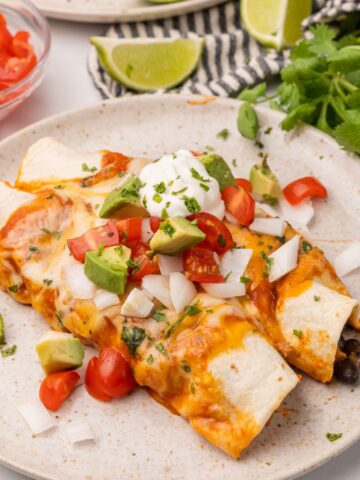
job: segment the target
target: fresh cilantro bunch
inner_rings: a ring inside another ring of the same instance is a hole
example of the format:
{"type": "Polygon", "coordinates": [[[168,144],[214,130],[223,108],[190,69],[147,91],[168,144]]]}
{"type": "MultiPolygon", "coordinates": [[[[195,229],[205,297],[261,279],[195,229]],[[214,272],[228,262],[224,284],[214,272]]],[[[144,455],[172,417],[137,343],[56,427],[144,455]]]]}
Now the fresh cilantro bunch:
{"type": "MultiPolygon", "coordinates": [[[[305,39],[292,48],[290,55],[290,62],[281,72],[281,78],[282,82],[278,88],[276,97],[270,100],[270,106],[287,114],[280,126],[285,130],[290,130],[301,121],[314,126],[334,137],[343,148],[360,155],[360,15],[353,14],[343,26],[336,41],[337,32],[325,24],[320,24],[310,29],[312,35],[312,39],[305,39]]],[[[240,133],[244,134],[244,119],[251,117],[248,110],[252,103],[258,103],[259,97],[268,100],[266,96],[266,86],[263,82],[252,89],[245,89],[238,98],[245,100],[246,107],[242,106],[239,112],[238,123],[240,133]]]]}

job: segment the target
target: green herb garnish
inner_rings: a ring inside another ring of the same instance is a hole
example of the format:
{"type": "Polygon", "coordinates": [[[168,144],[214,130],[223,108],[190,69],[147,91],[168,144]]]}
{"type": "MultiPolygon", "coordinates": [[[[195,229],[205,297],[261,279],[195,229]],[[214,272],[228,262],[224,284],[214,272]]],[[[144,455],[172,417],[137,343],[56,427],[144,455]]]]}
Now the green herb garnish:
{"type": "Polygon", "coordinates": [[[12,347],[7,348],[3,350],[1,350],[1,354],[3,358],[8,357],[14,355],[17,349],[17,345],[13,345],[12,347]]]}
{"type": "Polygon", "coordinates": [[[245,283],[245,284],[250,282],[253,281],[249,278],[244,276],[240,276],[240,281],[241,283],[245,283]]]}
{"type": "Polygon", "coordinates": [[[93,173],[97,171],[97,167],[93,166],[95,167],[90,167],[85,163],[83,163],[82,166],[82,171],[86,172],[90,172],[93,173]]]}
{"type": "Polygon", "coordinates": [[[182,188],[183,189],[177,191],[173,191],[172,194],[173,195],[175,196],[184,192],[189,188],[187,187],[186,187],[182,188]]]}
{"type": "Polygon", "coordinates": [[[160,194],[156,193],[155,195],[154,193],[153,200],[157,203],[161,203],[162,201],[162,196],[160,194]]]}
{"type": "Polygon", "coordinates": [[[154,364],[153,363],[153,355],[151,354],[147,357],[146,362],[150,365],[154,364]]]}
{"type": "Polygon", "coordinates": [[[314,295],[313,299],[314,299],[315,302],[319,302],[321,298],[320,296],[314,295]]]}
{"type": "Polygon", "coordinates": [[[43,278],[43,284],[49,287],[53,282],[53,280],[45,278],[44,280],[43,278]]]}
{"type": "Polygon", "coordinates": [[[311,251],[313,247],[312,246],[310,243],[304,240],[302,243],[302,247],[301,247],[303,252],[307,253],[311,251]]]}
{"type": "Polygon", "coordinates": [[[198,173],[196,169],[192,168],[190,169],[191,175],[194,179],[195,179],[200,181],[206,183],[210,182],[210,179],[207,179],[203,177],[198,173]]]}
{"type": "Polygon", "coordinates": [[[162,310],[166,309],[166,307],[162,306],[158,306],[160,307],[157,307],[152,315],[152,317],[155,321],[160,322],[166,320],[166,316],[163,312],[162,314],[162,310]]]}
{"type": "Polygon", "coordinates": [[[181,197],[184,202],[186,207],[190,213],[196,213],[200,212],[201,208],[201,207],[195,197],[189,197],[185,195],[184,195],[181,197]]]}
{"type": "Polygon", "coordinates": [[[327,432],[326,437],[330,442],[333,442],[343,437],[343,433],[328,433],[327,432]]]}
{"type": "Polygon", "coordinates": [[[38,247],[34,246],[30,246],[28,247],[30,252],[35,253],[39,253],[40,251],[38,247]]]}
{"type": "Polygon", "coordinates": [[[121,338],[126,344],[132,357],[135,357],[136,351],[145,338],[146,336],[146,331],[142,328],[136,326],[128,327],[130,328],[124,326],[121,334],[121,338]]]}
{"type": "Polygon", "coordinates": [[[223,138],[221,139],[225,140],[229,137],[230,133],[228,129],[226,128],[218,132],[216,136],[218,137],[216,138],[223,138]]]}
{"type": "Polygon", "coordinates": [[[136,271],[138,271],[139,270],[141,266],[139,262],[132,258],[131,258],[126,262],[128,267],[132,269],[131,275],[134,275],[136,271]]]}
{"type": "Polygon", "coordinates": [[[170,223],[169,221],[166,221],[161,223],[159,229],[163,231],[164,231],[171,239],[176,231],[176,230],[170,223]]]}
{"type": "Polygon", "coordinates": [[[300,330],[298,330],[294,329],[293,332],[294,335],[300,339],[303,337],[303,332],[300,330]]]}
{"type": "Polygon", "coordinates": [[[160,343],[155,344],[155,348],[163,355],[167,358],[169,357],[168,353],[166,349],[163,344],[164,343],[158,342],[160,343]]]}
{"type": "Polygon", "coordinates": [[[160,183],[154,185],[153,187],[155,191],[156,192],[160,194],[165,192],[166,190],[166,186],[164,182],[160,182],[160,183]]]}
{"type": "Polygon", "coordinates": [[[15,284],[10,286],[9,285],[9,290],[14,293],[17,293],[18,291],[19,286],[15,284]]]}

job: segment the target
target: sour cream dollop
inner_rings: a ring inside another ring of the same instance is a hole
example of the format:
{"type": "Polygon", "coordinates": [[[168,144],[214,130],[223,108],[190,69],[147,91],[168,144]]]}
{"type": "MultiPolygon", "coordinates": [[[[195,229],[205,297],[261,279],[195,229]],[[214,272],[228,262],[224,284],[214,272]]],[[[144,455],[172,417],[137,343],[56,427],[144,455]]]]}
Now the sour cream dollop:
{"type": "Polygon", "coordinates": [[[140,190],[140,195],[142,203],[151,216],[163,217],[170,216],[187,216],[198,211],[202,211],[210,213],[223,220],[225,209],[221,196],[218,182],[213,178],[209,176],[204,166],[190,151],[180,150],[173,154],[165,155],[158,160],[144,167],[139,176],[143,184],[140,190]]]}

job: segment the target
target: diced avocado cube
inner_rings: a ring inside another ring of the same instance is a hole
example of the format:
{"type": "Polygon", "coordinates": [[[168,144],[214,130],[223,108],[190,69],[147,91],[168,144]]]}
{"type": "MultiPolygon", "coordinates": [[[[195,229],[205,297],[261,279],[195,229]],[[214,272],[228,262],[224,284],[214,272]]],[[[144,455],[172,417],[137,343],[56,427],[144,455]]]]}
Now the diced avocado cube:
{"type": "Polygon", "coordinates": [[[265,158],[262,163],[254,165],[251,169],[249,178],[253,188],[253,192],[264,197],[268,197],[276,199],[282,197],[282,191],[277,178],[270,168],[265,158]]]}
{"type": "Polygon", "coordinates": [[[42,367],[46,374],[67,370],[75,369],[81,366],[84,358],[84,349],[79,339],[70,336],[66,334],[51,332],[47,339],[46,336],[43,341],[36,345],[36,350],[42,367]]]}
{"type": "Polygon", "coordinates": [[[125,291],[128,273],[128,267],[127,263],[131,255],[131,250],[125,246],[121,245],[122,246],[109,247],[102,250],[93,251],[86,254],[84,271],[86,276],[94,283],[98,286],[108,291],[118,294],[123,294],[125,291]]]}
{"type": "Polygon", "coordinates": [[[121,218],[133,216],[147,216],[147,212],[142,206],[140,202],[139,192],[141,185],[140,179],[132,175],[126,183],[119,188],[114,189],[106,198],[101,208],[99,215],[102,218],[121,218]]]}
{"type": "Polygon", "coordinates": [[[175,255],[191,247],[205,239],[206,236],[199,228],[183,217],[178,216],[176,217],[171,217],[162,222],[158,230],[151,239],[150,244],[151,249],[159,253],[167,255],[175,255]]]}
{"type": "Polygon", "coordinates": [[[226,187],[230,185],[236,185],[236,182],[230,168],[224,159],[220,155],[216,154],[209,154],[203,156],[199,158],[202,163],[205,167],[209,175],[218,181],[221,190],[226,187]]]}

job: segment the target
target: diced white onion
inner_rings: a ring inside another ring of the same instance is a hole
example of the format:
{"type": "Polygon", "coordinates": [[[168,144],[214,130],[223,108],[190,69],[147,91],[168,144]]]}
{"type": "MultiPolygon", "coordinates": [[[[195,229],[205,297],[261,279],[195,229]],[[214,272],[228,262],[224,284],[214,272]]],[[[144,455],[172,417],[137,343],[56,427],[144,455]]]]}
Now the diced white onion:
{"type": "Polygon", "coordinates": [[[100,289],[95,292],[95,294],[93,300],[97,309],[102,310],[103,310],[111,306],[118,305],[120,302],[119,297],[115,293],[109,292],[105,290],[100,289]]]}
{"type": "Polygon", "coordinates": [[[147,243],[150,241],[154,234],[150,226],[150,219],[148,218],[143,218],[142,223],[141,234],[141,238],[142,242],[147,243]]]}
{"type": "Polygon", "coordinates": [[[225,211],[225,219],[230,223],[234,225],[239,225],[240,223],[234,216],[229,213],[230,212],[225,211]]]}
{"type": "Polygon", "coordinates": [[[18,408],[20,413],[30,428],[33,434],[36,435],[40,434],[54,427],[56,423],[53,417],[49,413],[43,404],[38,399],[34,399],[22,404],[18,408]]]}
{"type": "Polygon", "coordinates": [[[129,294],[126,299],[121,308],[121,314],[125,316],[129,316],[133,317],[144,318],[149,317],[150,313],[154,306],[153,302],[151,302],[146,294],[138,288],[134,288],[129,294]]]}
{"type": "Polygon", "coordinates": [[[173,305],[171,300],[169,280],[169,276],[159,275],[148,275],[143,278],[142,283],[142,287],[145,289],[169,309],[173,309],[173,305]]]}
{"type": "Polygon", "coordinates": [[[268,258],[272,260],[272,264],[270,264],[270,270],[269,281],[271,282],[275,281],[279,279],[294,269],[297,265],[300,236],[296,235],[294,237],[279,248],[272,254],[268,258]]]}
{"type": "Polygon", "coordinates": [[[360,242],[355,242],[338,255],[335,259],[333,263],[337,274],[341,277],[346,275],[352,271],[360,267],[360,242]]]}
{"type": "Polygon", "coordinates": [[[222,256],[221,261],[221,272],[223,276],[227,278],[227,283],[240,283],[240,278],[244,273],[253,253],[253,249],[234,249],[228,251],[222,256]]]}
{"type": "Polygon", "coordinates": [[[244,283],[225,283],[214,283],[202,284],[202,288],[203,287],[207,293],[217,298],[223,299],[245,295],[246,291],[244,283]]]}
{"type": "Polygon", "coordinates": [[[154,298],[154,296],[144,288],[142,288],[142,290],[144,293],[149,299],[149,300],[153,300],[154,298]]]}
{"type": "Polygon", "coordinates": [[[160,271],[162,275],[169,275],[174,272],[182,272],[183,270],[183,261],[182,257],[171,256],[163,255],[157,255],[160,271]]]}
{"type": "Polygon", "coordinates": [[[179,272],[174,272],[170,274],[170,293],[172,302],[174,306],[176,312],[181,312],[187,305],[191,304],[197,292],[195,287],[191,281],[187,279],[185,275],[179,272]]]}
{"type": "Polygon", "coordinates": [[[306,200],[298,205],[294,206],[289,203],[284,197],[279,200],[279,205],[280,217],[287,221],[295,227],[302,225],[307,225],[314,216],[314,209],[311,200],[306,200]]]}
{"type": "Polygon", "coordinates": [[[279,213],[273,208],[269,205],[265,203],[262,203],[256,202],[256,209],[259,209],[266,214],[272,217],[276,217],[279,216],[279,213]]]}
{"type": "Polygon", "coordinates": [[[94,295],[96,288],[95,284],[89,280],[86,276],[84,272],[84,265],[80,263],[76,263],[65,266],[64,271],[65,281],[74,298],[79,299],[91,299],[94,295]]]}
{"type": "Polygon", "coordinates": [[[255,218],[253,222],[249,227],[250,230],[261,233],[276,236],[283,236],[285,230],[287,225],[285,221],[279,218],[261,218],[257,217],[259,218],[255,218]]]}
{"type": "Polygon", "coordinates": [[[65,432],[69,442],[73,444],[85,441],[94,440],[95,436],[90,426],[87,422],[80,422],[82,423],[70,424],[65,427],[65,432]]]}

